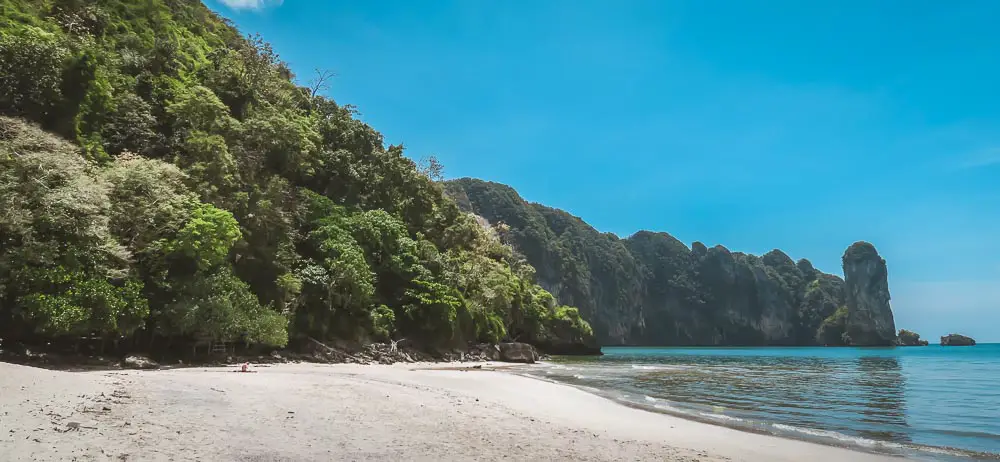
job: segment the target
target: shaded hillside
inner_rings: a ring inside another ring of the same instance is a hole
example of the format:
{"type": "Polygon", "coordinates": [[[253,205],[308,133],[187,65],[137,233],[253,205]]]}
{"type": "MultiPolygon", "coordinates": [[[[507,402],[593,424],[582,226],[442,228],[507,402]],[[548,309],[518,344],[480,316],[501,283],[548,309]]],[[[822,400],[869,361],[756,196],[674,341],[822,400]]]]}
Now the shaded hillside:
{"type": "Polygon", "coordinates": [[[307,337],[358,340],[404,339],[428,348],[448,348],[469,342],[520,339],[556,349],[592,343],[592,332],[573,307],[558,306],[552,296],[531,281],[532,268],[516,260],[511,249],[443,194],[443,190],[403,154],[403,146],[385,146],[381,133],[356,119],[352,109],[295,84],[292,73],[261,37],[243,37],[230,23],[194,0],[0,0],[0,245],[0,338],[72,341],[96,337],[128,348],[181,347],[199,339],[279,345],[307,337]]]}
{"type": "Polygon", "coordinates": [[[834,314],[845,305],[844,280],[818,271],[806,260],[794,261],[778,249],[761,256],[732,252],[721,246],[709,248],[696,241],[690,248],[668,234],[641,231],[626,239],[600,232],[564,211],[524,201],[510,186],[468,178],[446,182],[446,190],[464,210],[480,215],[503,231],[501,237],[515,248],[537,271],[536,280],[561,302],[579,307],[582,315],[590,321],[599,340],[606,344],[696,345],[798,345],[843,343],[844,324],[834,314]]]}

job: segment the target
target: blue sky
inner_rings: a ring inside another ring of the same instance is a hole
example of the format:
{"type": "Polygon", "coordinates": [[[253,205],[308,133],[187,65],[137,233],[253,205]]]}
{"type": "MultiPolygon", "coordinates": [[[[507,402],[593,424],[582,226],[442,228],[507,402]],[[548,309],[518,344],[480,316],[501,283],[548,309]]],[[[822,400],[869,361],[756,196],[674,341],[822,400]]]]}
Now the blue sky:
{"type": "Polygon", "coordinates": [[[510,184],[527,199],[571,211],[600,230],[627,236],[640,229],[668,232],[686,243],[697,241],[758,254],[779,247],[794,258],[808,258],[821,270],[840,274],[840,256],[857,239],[873,242],[887,261],[897,326],[915,330],[932,341],[949,332],[966,333],[982,341],[1000,341],[1000,48],[1000,1],[720,1],[464,0],[425,2],[378,0],[206,0],[209,6],[235,21],[244,33],[261,32],[304,82],[317,67],[337,72],[328,94],[341,103],[357,105],[363,119],[385,134],[387,142],[405,144],[411,157],[438,156],[448,177],[471,176],[510,184]]]}

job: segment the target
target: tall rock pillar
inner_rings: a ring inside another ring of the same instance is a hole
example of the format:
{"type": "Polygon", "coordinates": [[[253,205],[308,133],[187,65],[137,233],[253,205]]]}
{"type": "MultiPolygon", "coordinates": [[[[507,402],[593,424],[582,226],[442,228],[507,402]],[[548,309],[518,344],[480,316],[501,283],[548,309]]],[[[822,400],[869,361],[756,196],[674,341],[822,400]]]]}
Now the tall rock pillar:
{"type": "Polygon", "coordinates": [[[846,304],[847,308],[846,332],[850,339],[850,344],[860,346],[886,346],[895,344],[896,333],[893,315],[889,304],[890,298],[887,280],[887,270],[885,260],[880,257],[873,245],[867,242],[856,242],[846,250],[842,260],[845,279],[846,304]]]}

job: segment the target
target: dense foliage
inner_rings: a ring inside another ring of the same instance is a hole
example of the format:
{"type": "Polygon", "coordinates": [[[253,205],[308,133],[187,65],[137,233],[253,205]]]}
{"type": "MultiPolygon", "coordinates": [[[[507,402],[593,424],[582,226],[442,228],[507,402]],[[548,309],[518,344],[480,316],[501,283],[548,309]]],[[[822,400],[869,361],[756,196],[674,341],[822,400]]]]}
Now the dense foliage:
{"type": "Polygon", "coordinates": [[[524,201],[511,187],[469,178],[449,181],[445,188],[462,208],[487,218],[526,261],[537,269],[537,280],[561,302],[579,307],[583,318],[589,320],[602,344],[705,345],[803,345],[828,343],[833,331],[822,327],[829,318],[843,325],[843,320],[833,315],[845,302],[843,279],[816,271],[807,260],[793,261],[778,249],[760,257],[730,251],[720,246],[709,248],[696,242],[690,248],[666,233],[641,231],[626,239],[600,232],[564,211],[524,201]]]}
{"type": "Polygon", "coordinates": [[[428,348],[457,346],[467,342],[517,339],[552,346],[593,343],[593,334],[576,309],[557,305],[553,296],[534,283],[534,270],[502,242],[497,232],[458,207],[429,176],[441,168],[433,162],[426,171],[404,156],[402,146],[384,146],[381,134],[355,118],[352,110],[295,83],[290,70],[262,39],[243,36],[199,2],[187,0],[0,0],[0,191],[0,336],[36,335],[48,338],[88,337],[179,345],[202,339],[281,345],[298,338],[407,339],[428,348]]]}

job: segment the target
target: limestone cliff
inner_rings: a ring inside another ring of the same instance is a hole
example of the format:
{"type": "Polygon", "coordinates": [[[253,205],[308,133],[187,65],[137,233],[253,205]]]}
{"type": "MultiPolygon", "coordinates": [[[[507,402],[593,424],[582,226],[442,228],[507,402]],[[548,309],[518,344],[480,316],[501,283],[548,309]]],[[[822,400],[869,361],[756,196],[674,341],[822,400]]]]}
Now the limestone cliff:
{"type": "Polygon", "coordinates": [[[889,305],[890,297],[888,287],[886,262],[879,255],[872,244],[865,242],[857,242],[848,248],[842,259],[845,282],[847,312],[846,329],[848,344],[862,346],[886,346],[895,344],[896,333],[893,315],[889,305]]]}
{"type": "Polygon", "coordinates": [[[778,249],[761,256],[733,252],[720,245],[710,248],[696,241],[690,247],[666,233],[641,231],[625,239],[597,231],[582,220],[563,211],[524,201],[511,187],[467,178],[447,182],[444,187],[463,209],[478,214],[494,224],[505,223],[503,239],[517,249],[536,270],[536,280],[562,303],[579,307],[581,315],[591,323],[599,342],[605,345],[625,344],[652,345],[843,345],[846,339],[846,282],[839,277],[816,270],[808,260],[795,261],[778,249]]]}

